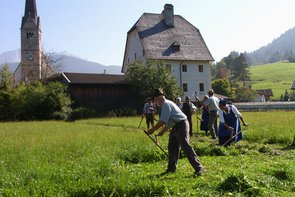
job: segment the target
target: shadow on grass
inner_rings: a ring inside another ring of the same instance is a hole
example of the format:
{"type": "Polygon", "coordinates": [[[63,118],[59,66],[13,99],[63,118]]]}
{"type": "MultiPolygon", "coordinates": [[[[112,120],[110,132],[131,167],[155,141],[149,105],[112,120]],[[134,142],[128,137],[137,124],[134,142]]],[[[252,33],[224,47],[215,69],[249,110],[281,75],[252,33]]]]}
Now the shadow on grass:
{"type": "Polygon", "coordinates": [[[231,175],[224,180],[224,181],[220,183],[217,189],[221,192],[221,193],[225,191],[228,192],[233,192],[242,193],[247,196],[257,196],[261,195],[262,191],[258,188],[254,186],[244,174],[240,173],[241,174],[235,174],[231,175]]]}
{"type": "Polygon", "coordinates": [[[287,146],[281,149],[284,150],[295,150],[295,143],[292,144],[287,146]]]}

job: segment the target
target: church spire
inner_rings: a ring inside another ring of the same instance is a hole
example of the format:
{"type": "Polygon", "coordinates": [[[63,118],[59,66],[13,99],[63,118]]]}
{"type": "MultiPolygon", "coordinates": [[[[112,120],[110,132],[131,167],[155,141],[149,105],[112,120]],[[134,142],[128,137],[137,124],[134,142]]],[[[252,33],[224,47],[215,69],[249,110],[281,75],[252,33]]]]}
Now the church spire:
{"type": "Polygon", "coordinates": [[[26,0],[25,11],[25,18],[26,16],[37,17],[37,13],[36,2],[35,0],[26,0]]]}
{"type": "Polygon", "coordinates": [[[43,71],[42,66],[42,52],[41,33],[40,20],[37,14],[36,0],[25,0],[25,13],[22,18],[22,22],[20,30],[21,30],[21,66],[17,68],[16,75],[16,81],[21,81],[32,82],[41,79],[41,75],[43,71]]]}
{"type": "Polygon", "coordinates": [[[22,28],[24,24],[29,17],[33,19],[35,23],[39,25],[38,22],[39,22],[38,20],[37,11],[36,4],[36,0],[26,0],[25,9],[25,13],[22,19],[22,23],[21,26],[22,28]]]}

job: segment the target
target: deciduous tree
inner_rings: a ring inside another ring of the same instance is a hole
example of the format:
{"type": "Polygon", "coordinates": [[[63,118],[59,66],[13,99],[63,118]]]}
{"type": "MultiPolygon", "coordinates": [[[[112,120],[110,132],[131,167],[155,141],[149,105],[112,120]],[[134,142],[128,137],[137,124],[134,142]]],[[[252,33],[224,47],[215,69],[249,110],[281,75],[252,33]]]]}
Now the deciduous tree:
{"type": "Polygon", "coordinates": [[[10,71],[9,66],[8,64],[4,64],[1,69],[0,72],[0,119],[3,120],[7,120],[9,119],[10,109],[10,101],[11,89],[13,85],[13,81],[12,74],[10,71]]]}
{"type": "Polygon", "coordinates": [[[151,96],[151,92],[156,88],[162,88],[165,93],[167,98],[173,99],[178,96],[183,95],[183,93],[177,82],[175,78],[171,76],[171,74],[162,61],[148,61],[146,65],[142,62],[137,61],[133,63],[128,66],[128,70],[126,74],[127,79],[131,86],[134,93],[138,94],[143,101],[148,97],[151,96]]]}
{"type": "Polygon", "coordinates": [[[62,60],[62,57],[58,58],[56,58],[56,54],[54,53],[42,53],[42,65],[41,80],[44,81],[49,77],[57,73],[61,72],[62,65],[60,64],[60,60],[62,60]]]}
{"type": "Polygon", "coordinates": [[[222,79],[217,79],[213,81],[212,82],[212,87],[218,95],[219,94],[224,95],[230,97],[232,96],[231,86],[229,80],[224,78],[222,79]]]}

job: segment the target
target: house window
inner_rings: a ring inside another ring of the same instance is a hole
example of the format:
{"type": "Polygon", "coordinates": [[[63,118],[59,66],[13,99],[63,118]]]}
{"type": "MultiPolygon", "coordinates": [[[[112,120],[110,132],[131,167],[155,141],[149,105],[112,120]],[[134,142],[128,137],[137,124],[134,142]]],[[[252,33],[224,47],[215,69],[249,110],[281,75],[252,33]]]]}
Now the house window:
{"type": "Polygon", "coordinates": [[[143,58],[145,55],[145,50],[143,49],[142,54],[143,58]]]}
{"type": "Polygon", "coordinates": [[[171,64],[166,64],[166,67],[169,72],[171,72],[171,64]]]}
{"type": "Polygon", "coordinates": [[[187,72],[187,65],[182,65],[182,72],[187,72]]]}
{"type": "Polygon", "coordinates": [[[204,72],[203,69],[203,65],[199,65],[198,68],[199,68],[199,72],[204,72]]]}
{"type": "Polygon", "coordinates": [[[188,87],[187,83],[183,83],[183,91],[186,92],[188,91],[188,87]]]}
{"type": "Polygon", "coordinates": [[[138,54],[134,53],[134,58],[136,62],[137,59],[137,55],[138,54]]]}
{"type": "Polygon", "coordinates": [[[200,91],[204,91],[204,83],[200,83],[199,85],[199,89],[200,91]]]}

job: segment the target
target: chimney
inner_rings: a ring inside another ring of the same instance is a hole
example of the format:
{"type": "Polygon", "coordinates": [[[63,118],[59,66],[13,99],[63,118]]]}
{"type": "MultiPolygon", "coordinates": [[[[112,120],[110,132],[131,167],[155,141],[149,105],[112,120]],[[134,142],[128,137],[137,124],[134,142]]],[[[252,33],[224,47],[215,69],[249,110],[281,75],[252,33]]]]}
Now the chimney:
{"type": "Polygon", "coordinates": [[[173,5],[171,4],[165,4],[164,6],[164,10],[162,12],[162,16],[163,14],[165,24],[169,27],[174,27],[174,16],[173,5]]]}

